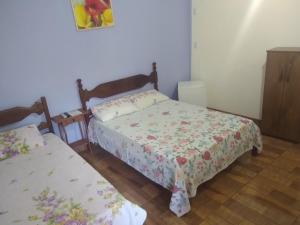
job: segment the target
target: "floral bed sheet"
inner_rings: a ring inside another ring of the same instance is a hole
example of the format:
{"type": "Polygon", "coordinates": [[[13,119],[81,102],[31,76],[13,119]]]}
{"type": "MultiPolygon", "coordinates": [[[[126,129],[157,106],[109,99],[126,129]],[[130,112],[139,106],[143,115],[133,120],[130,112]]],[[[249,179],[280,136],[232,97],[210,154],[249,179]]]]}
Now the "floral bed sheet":
{"type": "Polygon", "coordinates": [[[245,118],[210,110],[205,108],[171,100],[167,100],[156,104],[146,109],[105,122],[99,121],[93,118],[89,125],[89,137],[92,142],[97,143],[105,149],[119,158],[155,182],[172,191],[172,195],[170,203],[170,208],[177,216],[181,216],[190,211],[189,197],[195,197],[197,188],[200,184],[210,179],[219,172],[227,167],[236,159],[244,153],[255,147],[261,152],[262,146],[260,130],[253,121],[245,118]]]}
{"type": "Polygon", "coordinates": [[[45,134],[44,138],[46,142],[46,146],[39,148],[33,149],[29,154],[17,156],[0,162],[0,177],[1,181],[0,204],[0,224],[7,225],[15,224],[30,225],[43,224],[54,225],[142,225],[146,217],[146,212],[136,205],[128,201],[106,180],[85,161],[63,142],[59,138],[52,134],[45,134]]]}

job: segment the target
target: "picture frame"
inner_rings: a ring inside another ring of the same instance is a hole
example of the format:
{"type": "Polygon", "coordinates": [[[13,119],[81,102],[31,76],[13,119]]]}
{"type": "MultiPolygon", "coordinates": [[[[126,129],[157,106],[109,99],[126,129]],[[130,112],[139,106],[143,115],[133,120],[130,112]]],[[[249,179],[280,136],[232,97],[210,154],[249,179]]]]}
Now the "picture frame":
{"type": "Polygon", "coordinates": [[[111,27],[115,25],[115,21],[113,13],[111,0],[70,0],[72,6],[75,23],[77,30],[79,31],[95,29],[111,27]]]}

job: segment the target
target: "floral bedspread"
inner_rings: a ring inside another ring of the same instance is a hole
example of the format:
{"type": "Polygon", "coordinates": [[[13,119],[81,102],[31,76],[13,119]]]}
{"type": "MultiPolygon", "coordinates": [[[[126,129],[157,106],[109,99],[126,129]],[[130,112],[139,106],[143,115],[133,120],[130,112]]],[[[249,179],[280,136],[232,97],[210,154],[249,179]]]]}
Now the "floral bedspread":
{"type": "Polygon", "coordinates": [[[46,134],[44,137],[47,143],[44,147],[31,150],[30,154],[20,155],[0,162],[0,178],[1,182],[0,203],[0,224],[7,225],[13,224],[28,225],[44,224],[53,225],[142,225],[146,217],[146,211],[128,201],[106,180],[85,161],[57,137],[52,134],[46,134]]]}
{"type": "Polygon", "coordinates": [[[262,147],[260,130],[253,121],[240,117],[215,111],[210,111],[205,108],[171,100],[168,100],[154,105],[141,111],[130,114],[105,122],[92,119],[89,125],[89,137],[92,142],[100,144],[105,149],[113,154],[155,182],[172,191],[172,196],[170,204],[170,209],[178,216],[182,216],[190,210],[189,198],[195,196],[197,188],[200,184],[210,179],[219,172],[227,167],[236,159],[244,153],[250,150],[255,146],[261,153],[262,147]]]}

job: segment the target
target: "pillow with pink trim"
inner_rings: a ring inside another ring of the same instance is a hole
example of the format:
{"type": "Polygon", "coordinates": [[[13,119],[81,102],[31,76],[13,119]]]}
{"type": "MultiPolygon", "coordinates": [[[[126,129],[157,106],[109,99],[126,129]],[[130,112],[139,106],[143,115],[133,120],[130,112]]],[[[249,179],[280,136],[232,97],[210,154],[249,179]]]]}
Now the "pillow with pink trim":
{"type": "Polygon", "coordinates": [[[169,97],[153,89],[154,90],[150,90],[143,92],[135,94],[129,97],[133,104],[139,109],[144,109],[150,106],[163,101],[169,100],[169,97]]]}
{"type": "Polygon", "coordinates": [[[103,122],[116,118],[120,116],[124,115],[138,111],[138,110],[134,104],[132,103],[128,97],[121,97],[123,98],[116,99],[93,107],[92,110],[93,115],[99,120],[103,122]]]}

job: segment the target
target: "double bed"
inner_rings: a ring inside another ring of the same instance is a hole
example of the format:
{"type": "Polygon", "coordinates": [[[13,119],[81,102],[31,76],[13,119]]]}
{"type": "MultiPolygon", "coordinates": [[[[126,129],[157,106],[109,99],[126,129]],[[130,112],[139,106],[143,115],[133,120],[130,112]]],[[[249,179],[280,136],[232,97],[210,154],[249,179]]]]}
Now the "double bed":
{"type": "MultiPolygon", "coordinates": [[[[172,195],[170,203],[170,208],[177,216],[181,216],[190,211],[190,205],[189,198],[194,197],[199,185],[215,176],[219,172],[226,168],[240,156],[251,149],[254,156],[262,151],[262,146],[260,130],[252,120],[237,116],[211,110],[205,108],[176,101],[167,98],[162,101],[156,102],[150,106],[106,121],[101,121],[90,112],[88,132],[90,141],[99,145],[104,149],[119,158],[156,183],[171,191],[172,195]]],[[[83,109],[88,111],[87,102],[92,98],[104,98],[141,88],[148,83],[154,84],[154,89],[158,90],[158,83],[156,66],[153,62],[153,70],[149,76],[141,74],[99,85],[91,90],[84,89],[81,80],[78,80],[79,93],[83,109]]]]}
{"type": "MultiPolygon", "coordinates": [[[[105,179],[72,149],[60,139],[52,133],[53,131],[47,106],[46,99],[42,97],[42,101],[37,102],[31,107],[18,107],[8,110],[0,111],[0,126],[4,126],[21,120],[33,113],[41,114],[44,113],[47,121],[41,124],[40,129],[47,132],[42,137],[45,145],[28,150],[23,154],[10,154],[11,157],[0,161],[0,178],[1,182],[0,205],[0,224],[10,225],[11,224],[39,224],[56,225],[60,224],[69,225],[103,225],[107,224],[122,225],[142,225],[146,217],[146,212],[138,206],[128,201],[105,179]]],[[[0,146],[9,142],[15,139],[14,132],[8,131],[0,134],[0,146]]],[[[34,127],[30,125],[25,129],[34,127]]]]}

